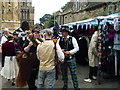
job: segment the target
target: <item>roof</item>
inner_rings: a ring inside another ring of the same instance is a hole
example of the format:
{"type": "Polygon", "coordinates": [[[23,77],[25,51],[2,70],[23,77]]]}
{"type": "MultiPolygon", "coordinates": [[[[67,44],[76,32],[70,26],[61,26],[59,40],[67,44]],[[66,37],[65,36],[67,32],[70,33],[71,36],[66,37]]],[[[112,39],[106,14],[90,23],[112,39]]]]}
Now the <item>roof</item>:
{"type": "Polygon", "coordinates": [[[86,10],[94,9],[103,5],[105,5],[105,2],[88,2],[88,7],[87,5],[86,10]]]}
{"type": "Polygon", "coordinates": [[[64,11],[68,9],[72,8],[72,7],[74,3],[72,2],[68,2],[66,6],[63,11],[64,11]]]}

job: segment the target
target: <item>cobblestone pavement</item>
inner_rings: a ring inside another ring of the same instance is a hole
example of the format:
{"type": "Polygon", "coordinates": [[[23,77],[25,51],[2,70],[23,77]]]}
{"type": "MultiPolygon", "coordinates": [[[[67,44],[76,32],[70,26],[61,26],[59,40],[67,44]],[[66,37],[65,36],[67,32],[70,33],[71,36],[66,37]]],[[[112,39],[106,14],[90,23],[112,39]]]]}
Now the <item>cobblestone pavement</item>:
{"type": "MultiPolygon", "coordinates": [[[[85,66],[77,65],[77,73],[79,85],[80,88],[120,88],[120,78],[105,79],[102,77],[105,76],[102,72],[101,80],[101,84],[99,85],[96,80],[92,80],[92,83],[90,83],[84,82],[84,78],[88,77],[89,70],[88,66],[85,66]]],[[[6,79],[0,76],[0,82],[2,78],[2,84],[0,83],[1,86],[0,87],[5,88],[16,88],[18,87],[13,87],[11,86],[11,82],[6,80],[6,79]]],[[[62,88],[63,84],[62,78],[61,77],[61,73],[59,76],[59,79],[56,81],[55,88],[62,88]]],[[[73,88],[71,77],[70,73],[68,74],[69,80],[68,84],[69,82],[69,88],[73,88]]],[[[37,81],[36,79],[36,83],[37,85],[37,81]]]]}

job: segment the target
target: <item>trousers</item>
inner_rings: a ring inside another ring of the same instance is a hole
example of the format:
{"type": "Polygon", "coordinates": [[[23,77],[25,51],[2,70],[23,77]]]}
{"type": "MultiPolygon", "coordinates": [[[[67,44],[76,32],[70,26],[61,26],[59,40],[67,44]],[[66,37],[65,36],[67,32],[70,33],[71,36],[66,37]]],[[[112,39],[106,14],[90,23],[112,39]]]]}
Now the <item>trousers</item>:
{"type": "Polygon", "coordinates": [[[65,60],[66,61],[62,64],[61,65],[62,76],[64,83],[64,87],[66,87],[67,89],[68,85],[68,70],[67,70],[69,67],[72,78],[74,88],[78,88],[78,82],[76,69],[77,65],[76,67],[76,62],[75,58],[71,58],[73,59],[65,60]]]}
{"type": "Polygon", "coordinates": [[[40,70],[38,76],[38,88],[54,88],[55,82],[56,81],[55,74],[55,69],[51,70],[40,70]],[[46,81],[46,82],[45,83],[45,81],[46,81]]]}

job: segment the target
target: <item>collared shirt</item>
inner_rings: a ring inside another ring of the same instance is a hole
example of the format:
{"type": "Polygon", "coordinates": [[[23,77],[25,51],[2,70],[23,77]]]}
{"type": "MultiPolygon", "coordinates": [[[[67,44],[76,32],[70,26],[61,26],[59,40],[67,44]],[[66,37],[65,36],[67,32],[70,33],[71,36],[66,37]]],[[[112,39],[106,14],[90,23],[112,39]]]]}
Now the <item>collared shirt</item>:
{"type": "Polygon", "coordinates": [[[7,36],[2,36],[1,41],[0,45],[1,43],[1,45],[7,41],[7,36]]]}
{"type": "MultiPolygon", "coordinates": [[[[77,41],[73,36],[72,39],[72,43],[74,48],[68,52],[71,52],[69,53],[73,55],[74,54],[79,50],[79,47],[77,41]]],[[[70,36],[68,34],[67,38],[68,40],[70,36]]],[[[57,44],[59,44],[60,39],[59,38],[57,44]]]]}

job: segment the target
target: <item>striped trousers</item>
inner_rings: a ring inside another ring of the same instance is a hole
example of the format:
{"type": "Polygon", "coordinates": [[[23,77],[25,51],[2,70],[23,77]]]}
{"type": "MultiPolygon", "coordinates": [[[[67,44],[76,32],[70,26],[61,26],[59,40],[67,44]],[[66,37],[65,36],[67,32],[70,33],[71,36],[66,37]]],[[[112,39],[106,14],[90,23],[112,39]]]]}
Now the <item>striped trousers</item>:
{"type": "Polygon", "coordinates": [[[62,76],[64,83],[64,88],[67,88],[68,86],[68,68],[69,68],[71,75],[73,83],[74,88],[78,88],[78,82],[76,69],[77,65],[76,67],[76,62],[75,58],[71,58],[73,59],[65,60],[66,61],[62,64],[61,65],[62,76]]]}

